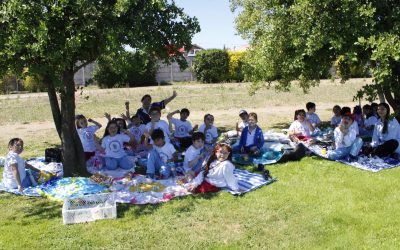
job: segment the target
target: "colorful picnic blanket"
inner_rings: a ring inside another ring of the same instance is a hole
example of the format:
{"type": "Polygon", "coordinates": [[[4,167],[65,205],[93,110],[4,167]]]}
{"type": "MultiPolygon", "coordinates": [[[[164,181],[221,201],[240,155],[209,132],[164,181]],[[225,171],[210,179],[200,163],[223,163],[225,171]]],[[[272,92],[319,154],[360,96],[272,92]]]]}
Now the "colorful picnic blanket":
{"type": "MultiPolygon", "coordinates": [[[[356,157],[347,157],[349,158],[336,161],[350,166],[352,166],[364,170],[368,171],[375,172],[400,166],[400,160],[388,157],[381,158],[377,157],[368,157],[361,155],[356,157]]],[[[324,149],[322,145],[314,144],[313,145],[303,144],[315,154],[323,158],[328,159],[324,149]]]]}
{"type": "MultiPolygon", "coordinates": [[[[192,193],[187,190],[184,186],[185,181],[183,181],[183,177],[179,177],[162,180],[151,181],[142,175],[137,175],[130,180],[122,179],[118,181],[114,181],[113,185],[109,189],[115,193],[116,201],[120,203],[141,204],[154,204],[168,201],[176,197],[191,195],[192,193]]],[[[234,174],[238,181],[240,192],[233,191],[229,189],[223,189],[223,191],[229,192],[234,195],[241,195],[273,182],[277,180],[274,178],[266,179],[260,174],[248,172],[247,170],[235,169],[234,174]]]]}
{"type": "Polygon", "coordinates": [[[244,165],[256,165],[260,164],[264,165],[271,164],[278,162],[281,158],[285,149],[291,147],[291,146],[285,143],[277,141],[278,142],[266,142],[263,147],[261,151],[262,151],[261,155],[257,157],[254,157],[247,154],[235,153],[233,154],[232,158],[232,162],[237,164],[244,165]]]}
{"type": "Polygon", "coordinates": [[[69,177],[71,178],[54,179],[50,181],[39,186],[40,190],[43,195],[52,199],[61,201],[67,199],[79,198],[83,196],[97,193],[107,191],[108,187],[105,185],[101,185],[95,182],[88,178],[80,177],[69,177]]]}

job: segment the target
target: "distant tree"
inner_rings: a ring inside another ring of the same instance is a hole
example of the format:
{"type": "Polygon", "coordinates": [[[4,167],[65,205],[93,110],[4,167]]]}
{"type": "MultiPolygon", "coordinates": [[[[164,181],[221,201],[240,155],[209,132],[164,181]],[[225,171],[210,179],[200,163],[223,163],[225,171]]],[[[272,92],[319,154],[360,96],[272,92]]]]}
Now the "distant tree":
{"type": "Polygon", "coordinates": [[[22,68],[28,68],[31,73],[41,78],[47,88],[51,108],[56,129],[61,140],[64,154],[64,176],[87,175],[82,146],[74,125],[75,111],[75,89],[73,77],[75,72],[105,54],[115,51],[122,51],[126,45],[154,54],[167,61],[174,60],[182,64],[186,62],[181,53],[175,53],[174,57],[170,57],[171,43],[179,47],[191,48],[191,37],[200,30],[197,20],[189,17],[171,1],[165,0],[112,0],[108,1],[88,0],[65,0],[61,1],[41,0],[9,0],[0,2],[0,71],[11,69],[15,72],[22,72],[22,68]],[[59,93],[60,103],[58,100],[57,91],[59,93]]]}
{"type": "Polygon", "coordinates": [[[155,57],[151,54],[145,52],[139,51],[134,52],[130,51],[121,51],[121,52],[103,56],[98,59],[94,74],[94,78],[102,88],[107,88],[121,86],[127,86],[131,87],[138,86],[143,86],[156,83],[156,78],[157,66],[155,57]]]}
{"type": "Polygon", "coordinates": [[[343,56],[340,66],[341,75],[343,80],[348,79],[350,68],[356,65],[370,65],[374,78],[374,83],[360,90],[356,96],[361,97],[366,96],[374,100],[378,94],[383,94],[387,101],[396,111],[400,111],[400,3],[396,0],[272,0],[268,1],[260,0],[231,0],[232,9],[240,11],[236,20],[237,30],[242,36],[250,41],[249,62],[252,72],[252,80],[259,82],[266,81],[278,80],[277,89],[289,91],[291,80],[299,80],[300,86],[306,91],[312,86],[316,85],[323,74],[339,56],[343,56]]]}

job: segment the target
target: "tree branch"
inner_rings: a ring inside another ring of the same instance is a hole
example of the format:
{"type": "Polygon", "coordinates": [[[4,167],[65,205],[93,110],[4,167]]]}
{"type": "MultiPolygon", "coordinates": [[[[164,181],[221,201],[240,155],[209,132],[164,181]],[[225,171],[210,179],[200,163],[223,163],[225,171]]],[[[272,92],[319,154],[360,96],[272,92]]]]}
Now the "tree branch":
{"type": "Polygon", "coordinates": [[[74,67],[73,72],[74,74],[80,70],[82,68],[88,65],[93,62],[94,62],[94,58],[93,60],[89,60],[84,63],[81,64],[81,65],[74,67]]]}

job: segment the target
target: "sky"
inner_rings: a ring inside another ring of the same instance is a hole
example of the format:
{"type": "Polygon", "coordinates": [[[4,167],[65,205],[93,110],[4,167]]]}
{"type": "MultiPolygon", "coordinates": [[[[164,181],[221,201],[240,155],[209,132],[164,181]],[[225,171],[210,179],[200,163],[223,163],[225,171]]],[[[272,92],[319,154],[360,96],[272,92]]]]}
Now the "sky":
{"type": "Polygon", "coordinates": [[[184,9],[185,13],[192,17],[195,16],[198,20],[200,25],[201,31],[193,36],[192,43],[198,45],[203,48],[209,49],[210,48],[222,48],[224,47],[233,49],[234,47],[238,48],[249,43],[240,37],[241,36],[236,35],[235,24],[234,25],[235,14],[231,12],[229,0],[175,0],[176,5],[184,9]]]}

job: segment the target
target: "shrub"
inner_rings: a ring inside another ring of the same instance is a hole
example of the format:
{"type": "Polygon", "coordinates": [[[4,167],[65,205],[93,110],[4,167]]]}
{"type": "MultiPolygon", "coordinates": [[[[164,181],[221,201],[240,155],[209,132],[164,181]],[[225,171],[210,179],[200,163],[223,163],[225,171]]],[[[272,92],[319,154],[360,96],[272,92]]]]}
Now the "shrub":
{"type": "Polygon", "coordinates": [[[244,74],[243,67],[245,62],[244,61],[245,56],[246,52],[244,51],[240,51],[242,52],[229,52],[229,79],[227,79],[231,81],[242,82],[244,79],[244,74]]]}
{"type": "Polygon", "coordinates": [[[228,80],[229,76],[229,56],[227,51],[218,49],[210,49],[208,50],[203,50],[197,53],[193,65],[193,69],[196,75],[197,79],[203,82],[211,83],[222,82],[228,80]]]}
{"type": "Polygon", "coordinates": [[[27,75],[22,82],[22,83],[24,90],[31,92],[41,92],[46,90],[46,88],[41,80],[36,77],[29,75],[27,75]]]}

